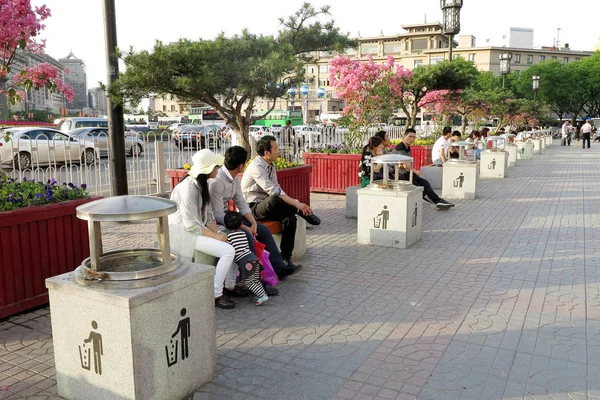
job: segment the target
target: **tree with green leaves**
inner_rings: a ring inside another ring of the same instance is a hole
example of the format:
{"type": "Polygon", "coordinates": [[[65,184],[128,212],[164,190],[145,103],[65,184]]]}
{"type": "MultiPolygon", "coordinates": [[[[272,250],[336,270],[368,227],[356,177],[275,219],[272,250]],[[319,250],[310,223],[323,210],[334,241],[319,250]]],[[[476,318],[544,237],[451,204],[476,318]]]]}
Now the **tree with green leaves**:
{"type": "Polygon", "coordinates": [[[333,21],[320,22],[321,18],[330,16],[328,5],[316,10],[310,3],[304,3],[299,10],[287,18],[279,18],[283,28],[275,35],[256,35],[244,30],[239,34],[228,38],[222,33],[214,39],[194,41],[183,39],[176,43],[167,45],[157,41],[153,51],[130,52],[124,56],[126,70],[110,90],[111,96],[118,101],[123,99],[135,102],[152,93],[159,95],[174,95],[182,101],[201,101],[212,107],[236,133],[239,144],[249,150],[249,126],[262,119],[275,107],[275,100],[283,96],[289,88],[307,80],[304,74],[304,64],[314,62],[319,51],[342,51],[357,44],[346,34],[342,34],[333,21]],[[261,115],[255,113],[254,106],[258,98],[272,99],[270,109],[261,115]]]}

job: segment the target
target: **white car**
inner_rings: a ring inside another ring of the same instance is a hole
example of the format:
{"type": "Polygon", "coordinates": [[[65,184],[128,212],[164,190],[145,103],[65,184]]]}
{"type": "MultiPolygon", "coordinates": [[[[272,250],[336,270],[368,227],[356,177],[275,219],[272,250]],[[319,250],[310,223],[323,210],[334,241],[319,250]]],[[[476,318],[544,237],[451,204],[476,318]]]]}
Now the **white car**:
{"type": "Polygon", "coordinates": [[[31,127],[27,128],[12,128],[2,132],[0,140],[0,164],[11,165],[16,169],[28,169],[35,168],[41,165],[53,165],[59,163],[83,163],[87,165],[94,164],[99,158],[99,151],[95,148],[93,140],[81,139],[55,129],[39,127],[31,127]],[[11,137],[6,141],[4,136],[7,131],[11,137]]]}
{"type": "Polygon", "coordinates": [[[312,126],[304,125],[299,125],[293,127],[296,133],[296,135],[300,135],[306,137],[311,136],[309,135],[315,136],[319,136],[320,132],[312,126]]]}
{"type": "Polygon", "coordinates": [[[187,125],[186,123],[173,123],[166,129],[173,131],[182,126],[187,125]]]}
{"type": "Polygon", "coordinates": [[[249,134],[253,137],[258,141],[263,135],[267,135],[271,134],[270,130],[266,127],[261,125],[251,125],[249,128],[249,134]]]}

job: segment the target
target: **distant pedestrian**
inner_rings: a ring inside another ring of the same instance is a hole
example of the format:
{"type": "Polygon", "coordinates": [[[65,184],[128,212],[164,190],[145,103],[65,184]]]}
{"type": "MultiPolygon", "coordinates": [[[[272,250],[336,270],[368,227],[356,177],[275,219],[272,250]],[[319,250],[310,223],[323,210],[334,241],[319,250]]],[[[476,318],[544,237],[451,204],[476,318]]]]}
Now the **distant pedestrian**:
{"type": "Polygon", "coordinates": [[[578,146],[580,142],[581,134],[581,130],[582,124],[580,121],[576,126],[575,128],[574,137],[576,145],[578,146]]]}
{"type": "Polygon", "coordinates": [[[572,128],[570,121],[565,121],[562,126],[561,131],[561,139],[562,137],[561,145],[566,145],[570,146],[571,142],[572,128]]]}
{"type": "Polygon", "coordinates": [[[591,120],[588,116],[585,123],[581,128],[581,135],[583,140],[582,145],[583,148],[585,148],[586,142],[587,140],[587,147],[589,150],[590,146],[590,141],[592,130],[591,120]]]}

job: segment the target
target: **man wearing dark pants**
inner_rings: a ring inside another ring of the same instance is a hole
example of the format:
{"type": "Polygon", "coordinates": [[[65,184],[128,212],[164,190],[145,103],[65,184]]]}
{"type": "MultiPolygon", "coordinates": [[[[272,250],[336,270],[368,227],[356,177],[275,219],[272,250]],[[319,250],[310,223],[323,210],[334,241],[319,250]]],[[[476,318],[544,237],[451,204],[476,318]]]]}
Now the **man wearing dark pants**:
{"type": "Polygon", "coordinates": [[[588,150],[590,147],[591,133],[592,131],[591,118],[587,117],[585,124],[581,127],[581,132],[583,140],[582,144],[582,148],[586,148],[586,141],[588,150]]]}
{"type": "Polygon", "coordinates": [[[297,271],[301,266],[294,265],[291,259],[294,246],[296,227],[296,216],[298,215],[313,225],[320,225],[320,219],[314,215],[310,206],[291,198],[283,191],[278,183],[274,163],[280,154],[276,139],[272,136],[267,135],[262,137],[256,145],[256,151],[258,155],[248,166],[243,175],[241,185],[244,196],[251,208],[254,216],[258,221],[269,220],[281,222],[282,226],[281,255],[291,269],[297,271]]]}
{"type": "MultiPolygon", "coordinates": [[[[224,217],[228,207],[228,203],[231,199],[244,218],[242,229],[246,232],[251,251],[255,253],[253,234],[257,240],[265,245],[266,249],[270,253],[269,260],[278,276],[285,276],[294,272],[284,262],[270,231],[267,227],[256,222],[249,206],[244,199],[238,174],[243,172],[248,153],[243,147],[233,146],[225,152],[224,164],[219,170],[217,176],[209,181],[209,187],[211,204],[216,223],[220,228],[224,229],[224,217]]],[[[266,292],[270,296],[276,295],[276,289],[268,287],[266,292]]]]}
{"type": "MultiPolygon", "coordinates": [[[[438,196],[433,189],[430,184],[426,179],[420,177],[420,172],[413,169],[413,184],[416,186],[420,186],[424,188],[423,197],[424,200],[435,204],[437,208],[442,209],[450,208],[454,206],[438,196]]],[[[406,131],[401,143],[396,146],[396,152],[403,155],[410,156],[410,146],[416,138],[416,133],[414,129],[408,128],[406,131]]],[[[403,179],[408,180],[409,175],[409,171],[405,170],[401,170],[403,179]]]]}

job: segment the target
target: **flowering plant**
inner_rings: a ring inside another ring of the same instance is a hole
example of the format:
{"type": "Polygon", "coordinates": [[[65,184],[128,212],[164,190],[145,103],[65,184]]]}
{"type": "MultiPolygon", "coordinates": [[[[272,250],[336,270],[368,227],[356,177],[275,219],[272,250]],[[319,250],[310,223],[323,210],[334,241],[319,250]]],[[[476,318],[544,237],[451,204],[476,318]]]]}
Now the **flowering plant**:
{"type": "Polygon", "coordinates": [[[71,183],[66,183],[58,184],[56,180],[49,180],[45,183],[32,180],[28,180],[25,176],[22,181],[16,179],[9,178],[5,173],[0,178],[0,211],[14,210],[19,208],[30,207],[60,202],[77,199],[84,199],[89,197],[87,190],[87,185],[83,184],[79,187],[71,183]]]}
{"type": "Polygon", "coordinates": [[[42,22],[50,16],[50,10],[44,5],[32,9],[30,0],[2,0],[0,4],[0,12],[3,22],[0,26],[0,95],[5,95],[11,105],[22,101],[25,93],[31,89],[40,89],[45,88],[54,92],[62,93],[68,101],[73,101],[74,91],[70,86],[65,84],[61,72],[55,67],[48,63],[42,63],[37,65],[24,67],[12,74],[11,66],[15,61],[18,50],[36,54],[43,54],[45,41],[36,39],[44,28],[42,22]]]}
{"type": "Polygon", "coordinates": [[[189,163],[185,163],[187,164],[184,164],[183,169],[185,170],[189,170],[191,169],[191,165],[189,163]]]}
{"type": "Polygon", "coordinates": [[[336,154],[361,154],[363,150],[359,147],[352,147],[345,144],[331,144],[327,145],[321,145],[313,147],[308,148],[306,152],[313,153],[336,154]]]}
{"type": "MultiPolygon", "coordinates": [[[[275,165],[277,171],[278,170],[285,169],[299,166],[300,164],[296,162],[289,162],[282,158],[278,158],[273,164],[275,165]]],[[[248,160],[245,165],[244,170],[245,170],[253,159],[248,159],[248,160]]]]}

